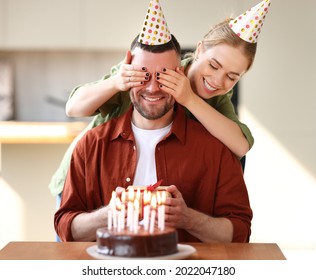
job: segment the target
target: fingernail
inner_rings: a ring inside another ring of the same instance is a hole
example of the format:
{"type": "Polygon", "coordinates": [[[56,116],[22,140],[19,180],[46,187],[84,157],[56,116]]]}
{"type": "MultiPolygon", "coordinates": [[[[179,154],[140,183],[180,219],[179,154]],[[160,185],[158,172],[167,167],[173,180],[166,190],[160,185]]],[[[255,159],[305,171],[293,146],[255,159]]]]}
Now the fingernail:
{"type": "Polygon", "coordinates": [[[145,83],[142,81],[139,83],[142,85],[145,83]]]}
{"type": "Polygon", "coordinates": [[[148,80],[149,78],[150,77],[145,77],[145,80],[148,80]]]}
{"type": "Polygon", "coordinates": [[[158,72],[155,74],[158,76],[160,76],[160,73],[158,72]]]}
{"type": "Polygon", "coordinates": [[[146,75],[147,76],[151,75],[147,72],[146,75]]]}
{"type": "Polygon", "coordinates": [[[163,72],[166,72],[166,68],[163,68],[163,72]]]}
{"type": "Polygon", "coordinates": [[[146,69],[146,67],[142,67],[142,70],[145,71],[146,69]]]}
{"type": "Polygon", "coordinates": [[[164,86],[161,84],[158,86],[161,88],[164,86]]]}
{"type": "Polygon", "coordinates": [[[161,78],[157,77],[155,78],[158,80],[161,78]]]}

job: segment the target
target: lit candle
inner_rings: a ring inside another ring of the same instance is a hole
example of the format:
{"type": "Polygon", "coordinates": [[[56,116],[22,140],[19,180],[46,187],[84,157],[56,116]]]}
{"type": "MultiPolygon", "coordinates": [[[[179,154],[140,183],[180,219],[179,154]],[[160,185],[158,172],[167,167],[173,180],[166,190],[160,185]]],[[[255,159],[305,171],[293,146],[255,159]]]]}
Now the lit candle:
{"type": "Polygon", "coordinates": [[[156,196],[153,196],[151,200],[151,212],[150,223],[150,227],[149,232],[152,234],[154,232],[154,228],[156,215],[156,209],[157,203],[156,196]]]}
{"type": "Polygon", "coordinates": [[[126,202],[126,193],[125,189],[124,189],[121,194],[121,202],[124,203],[126,202]]]}
{"type": "Polygon", "coordinates": [[[139,217],[141,213],[142,215],[142,207],[141,209],[142,205],[141,196],[141,192],[140,188],[137,188],[135,199],[137,200],[139,204],[139,209],[138,207],[139,211],[139,217]]]}
{"type": "Polygon", "coordinates": [[[159,191],[158,190],[156,194],[157,196],[157,202],[158,206],[157,210],[158,216],[158,227],[161,231],[162,225],[162,221],[163,217],[162,214],[161,195],[159,191]]]}
{"type": "Polygon", "coordinates": [[[133,189],[129,189],[128,196],[128,202],[127,219],[127,226],[128,226],[131,231],[133,227],[133,212],[134,204],[133,206],[134,198],[134,193],[133,189]]]}
{"type": "Polygon", "coordinates": [[[140,200],[136,199],[134,201],[134,213],[133,224],[134,222],[133,229],[134,233],[137,233],[138,231],[139,215],[139,201],[140,200]]]}
{"type": "Polygon", "coordinates": [[[165,205],[166,201],[167,193],[166,191],[163,191],[161,197],[161,204],[162,202],[161,206],[162,218],[161,230],[164,230],[165,228],[165,205]]]}
{"type": "Polygon", "coordinates": [[[112,228],[112,221],[113,217],[112,219],[113,212],[112,208],[113,200],[111,199],[109,204],[108,215],[108,229],[111,230],[112,228]]]}
{"type": "Polygon", "coordinates": [[[126,206],[126,194],[125,190],[123,190],[121,196],[121,201],[122,207],[121,209],[122,229],[125,229],[125,216],[126,208],[125,210],[126,206]]]}
{"type": "Polygon", "coordinates": [[[140,188],[137,188],[136,197],[137,200],[140,200],[141,195],[140,190],[140,188]]]}
{"type": "Polygon", "coordinates": [[[111,230],[113,225],[113,216],[115,205],[115,198],[116,194],[113,190],[112,195],[109,205],[108,216],[108,229],[111,230]]]}
{"type": "Polygon", "coordinates": [[[143,220],[144,230],[147,231],[149,230],[149,222],[150,210],[151,192],[146,190],[144,192],[144,211],[143,220]]]}
{"type": "Polygon", "coordinates": [[[116,209],[116,192],[114,191],[112,191],[112,196],[110,202],[111,216],[110,214],[112,222],[111,228],[112,228],[112,224],[114,229],[118,228],[117,227],[116,209]]]}
{"type": "Polygon", "coordinates": [[[119,232],[123,230],[124,228],[124,224],[125,214],[124,207],[125,207],[122,203],[120,199],[117,196],[116,201],[117,217],[117,231],[119,232]]]}

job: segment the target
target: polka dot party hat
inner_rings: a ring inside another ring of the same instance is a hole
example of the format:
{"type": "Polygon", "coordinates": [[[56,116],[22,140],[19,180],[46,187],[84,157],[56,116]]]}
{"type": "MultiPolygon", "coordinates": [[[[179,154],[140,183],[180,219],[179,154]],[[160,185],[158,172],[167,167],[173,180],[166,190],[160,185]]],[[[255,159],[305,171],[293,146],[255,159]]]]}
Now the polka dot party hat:
{"type": "Polygon", "coordinates": [[[267,13],[268,13],[268,9],[270,5],[271,0],[264,0],[244,13],[234,19],[230,21],[230,28],[241,38],[246,41],[251,43],[255,43],[258,41],[258,37],[260,33],[267,13]]]}
{"type": "Polygon", "coordinates": [[[147,12],[140,35],[138,41],[143,44],[150,45],[161,45],[167,43],[171,40],[171,35],[166,22],[160,5],[159,0],[151,0],[147,12]]]}

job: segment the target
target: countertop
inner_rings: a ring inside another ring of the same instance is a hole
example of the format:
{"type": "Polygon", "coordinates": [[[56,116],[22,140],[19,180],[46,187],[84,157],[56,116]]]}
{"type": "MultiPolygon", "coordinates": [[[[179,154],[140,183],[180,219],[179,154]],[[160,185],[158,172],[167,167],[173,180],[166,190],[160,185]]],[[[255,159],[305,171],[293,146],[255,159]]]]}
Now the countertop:
{"type": "Polygon", "coordinates": [[[40,144],[69,143],[87,126],[87,122],[23,122],[9,121],[0,122],[0,144],[36,144],[36,143],[40,144]]]}

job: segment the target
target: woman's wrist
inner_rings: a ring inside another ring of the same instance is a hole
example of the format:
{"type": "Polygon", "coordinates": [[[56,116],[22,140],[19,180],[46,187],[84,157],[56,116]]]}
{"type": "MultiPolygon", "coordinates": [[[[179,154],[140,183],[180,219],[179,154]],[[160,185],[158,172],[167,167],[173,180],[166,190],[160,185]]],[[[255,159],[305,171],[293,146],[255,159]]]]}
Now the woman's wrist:
{"type": "Polygon", "coordinates": [[[187,98],[186,102],[182,104],[185,108],[186,107],[190,112],[192,107],[193,109],[194,107],[198,102],[200,98],[201,99],[199,96],[194,93],[192,93],[189,98],[187,98]]]}

